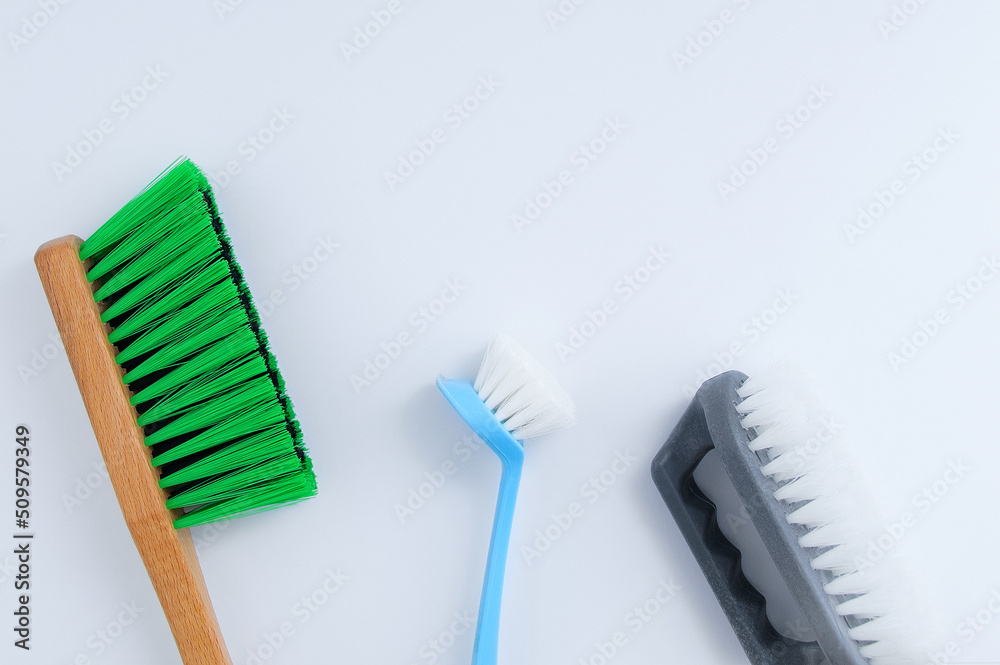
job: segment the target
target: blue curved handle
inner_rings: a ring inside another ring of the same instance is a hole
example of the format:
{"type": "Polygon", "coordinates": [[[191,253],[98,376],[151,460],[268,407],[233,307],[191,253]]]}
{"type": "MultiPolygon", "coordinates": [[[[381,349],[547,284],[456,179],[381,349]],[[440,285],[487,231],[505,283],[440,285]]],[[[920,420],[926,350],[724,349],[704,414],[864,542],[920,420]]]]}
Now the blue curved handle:
{"type": "Polygon", "coordinates": [[[497,661],[501,604],[505,571],[517,494],[519,486],[523,464],[505,464],[503,468],[483,586],[472,661],[472,665],[496,665],[497,661]]]}
{"type": "Polygon", "coordinates": [[[472,661],[472,665],[497,665],[501,603],[505,570],[517,495],[523,467],[524,450],[521,442],[512,437],[481,400],[470,383],[437,377],[437,386],[476,434],[495,451],[502,463],[502,473],[482,592],[472,661]]]}

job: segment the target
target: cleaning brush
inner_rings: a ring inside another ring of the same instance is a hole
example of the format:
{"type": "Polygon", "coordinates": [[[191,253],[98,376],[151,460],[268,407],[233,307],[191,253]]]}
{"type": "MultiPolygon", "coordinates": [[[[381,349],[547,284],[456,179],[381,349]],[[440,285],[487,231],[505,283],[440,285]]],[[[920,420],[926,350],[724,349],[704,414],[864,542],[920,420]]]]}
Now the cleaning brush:
{"type": "Polygon", "coordinates": [[[521,440],[542,435],[575,423],[576,405],[547,370],[510,337],[500,334],[489,345],[474,383],[437,377],[437,386],[462,418],[502,461],[502,472],[482,592],[472,661],[473,665],[496,665],[498,652],[500,615],[504,576],[515,506],[524,460],[524,447],[521,440]]]}
{"type": "Polygon", "coordinates": [[[317,483],[293,409],[204,175],[189,161],[183,158],[172,165],[85,241],[71,235],[44,244],[35,255],[35,262],[123,514],[162,605],[185,665],[231,663],[210,601],[188,527],[266,510],[314,496],[317,483]]]}
{"type": "Polygon", "coordinates": [[[755,665],[891,665],[925,662],[933,630],[916,584],[905,576],[905,560],[872,552],[872,545],[885,528],[847,448],[825,434],[821,418],[786,371],[752,377],[731,370],[704,382],[652,464],[653,479],[708,580],[751,662],[755,665]],[[714,449],[747,512],[816,639],[808,643],[783,636],[768,622],[764,598],[747,580],[741,568],[740,552],[721,534],[714,505],[694,481],[694,471],[707,453],[714,449]]]}

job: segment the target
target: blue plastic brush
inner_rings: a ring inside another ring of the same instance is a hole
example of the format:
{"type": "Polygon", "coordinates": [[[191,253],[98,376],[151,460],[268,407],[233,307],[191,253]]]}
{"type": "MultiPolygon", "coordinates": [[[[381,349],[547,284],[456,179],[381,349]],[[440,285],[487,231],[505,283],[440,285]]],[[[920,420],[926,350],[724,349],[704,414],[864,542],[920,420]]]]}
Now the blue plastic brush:
{"type": "Polygon", "coordinates": [[[501,459],[502,473],[481,599],[472,661],[472,665],[497,665],[501,603],[505,570],[515,506],[524,460],[523,440],[575,424],[575,403],[545,369],[510,337],[500,334],[490,344],[474,383],[437,377],[437,386],[469,426],[501,459]]]}

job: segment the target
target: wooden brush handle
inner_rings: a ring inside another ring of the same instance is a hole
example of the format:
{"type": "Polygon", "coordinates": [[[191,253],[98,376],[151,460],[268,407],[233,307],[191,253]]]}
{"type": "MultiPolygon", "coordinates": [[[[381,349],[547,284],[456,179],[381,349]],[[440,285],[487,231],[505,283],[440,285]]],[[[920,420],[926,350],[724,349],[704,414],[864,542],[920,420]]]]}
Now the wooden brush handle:
{"type": "Polygon", "coordinates": [[[150,464],[151,452],[144,443],[142,430],[137,424],[137,413],[129,401],[130,393],[122,381],[122,371],[114,360],[115,351],[108,338],[110,328],[100,320],[100,308],[93,298],[93,289],[85,274],[89,266],[79,259],[80,238],[68,236],[44,244],[35,254],[35,262],[124,517],[159,599],[185,665],[232,665],[208,593],[189,529],[174,530],[172,522],[175,516],[165,505],[167,494],[158,486],[159,472],[150,464]]]}

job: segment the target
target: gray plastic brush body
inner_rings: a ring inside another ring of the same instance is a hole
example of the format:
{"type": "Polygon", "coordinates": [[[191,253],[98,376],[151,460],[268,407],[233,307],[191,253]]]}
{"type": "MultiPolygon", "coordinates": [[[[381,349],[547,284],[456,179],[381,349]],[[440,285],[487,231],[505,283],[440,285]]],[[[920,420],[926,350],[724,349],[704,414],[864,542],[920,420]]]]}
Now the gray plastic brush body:
{"type": "Polygon", "coordinates": [[[652,464],[653,479],[703,571],[753,665],[868,665],[855,640],[848,635],[849,623],[836,612],[830,596],[823,589],[829,574],[811,568],[811,557],[798,541],[806,529],[788,523],[787,516],[794,508],[773,497],[779,485],[760,470],[768,460],[748,447],[754,435],[742,427],[736,406],[741,400],[736,391],[748,377],[732,370],[703,383],[652,464]],[[692,475],[706,454],[714,448],[752,521],[816,637],[816,642],[803,642],[784,637],[776,631],[767,618],[765,600],[742,573],[740,552],[723,534],[718,525],[715,506],[697,486],[692,475]]]}

